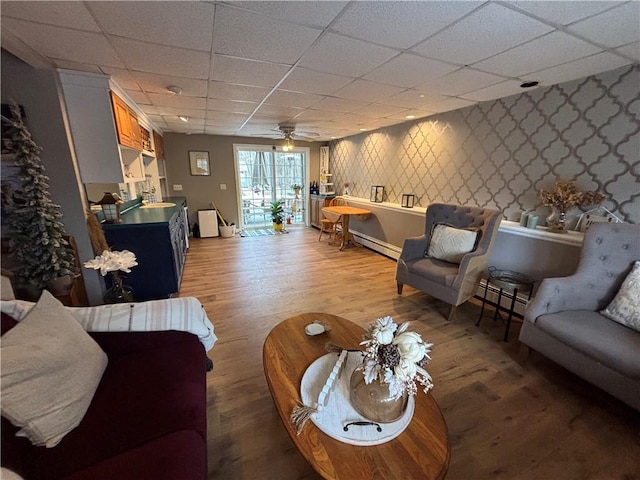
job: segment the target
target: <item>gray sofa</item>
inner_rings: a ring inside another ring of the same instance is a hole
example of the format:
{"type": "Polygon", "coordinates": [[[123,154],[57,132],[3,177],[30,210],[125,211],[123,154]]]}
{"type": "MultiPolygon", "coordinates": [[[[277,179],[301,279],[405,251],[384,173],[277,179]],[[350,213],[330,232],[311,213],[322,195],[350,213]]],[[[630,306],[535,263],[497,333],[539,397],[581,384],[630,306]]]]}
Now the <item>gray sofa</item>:
{"type": "Polygon", "coordinates": [[[585,234],[579,265],[574,275],[560,278],[547,278],[542,281],[535,297],[527,307],[519,339],[523,343],[636,409],[640,411],[640,332],[613,321],[598,313],[611,302],[636,260],[640,260],[640,225],[600,223],[592,225],[585,234]]]}

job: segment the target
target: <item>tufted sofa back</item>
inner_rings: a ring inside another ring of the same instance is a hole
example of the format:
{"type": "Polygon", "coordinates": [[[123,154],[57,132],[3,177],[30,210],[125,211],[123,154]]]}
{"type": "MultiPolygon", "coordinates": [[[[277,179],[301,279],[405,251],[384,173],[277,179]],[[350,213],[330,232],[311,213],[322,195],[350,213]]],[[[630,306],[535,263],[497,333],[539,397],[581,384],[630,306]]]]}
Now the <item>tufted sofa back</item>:
{"type": "Polygon", "coordinates": [[[498,231],[494,224],[501,222],[501,216],[499,211],[484,208],[434,203],[429,206],[426,211],[425,232],[428,245],[434,224],[445,223],[453,226],[462,228],[471,227],[476,227],[480,230],[481,234],[477,249],[481,251],[485,250],[489,245],[498,231]],[[486,232],[491,232],[487,236],[486,232]]]}
{"type": "Polygon", "coordinates": [[[582,285],[582,294],[589,296],[597,303],[596,308],[598,310],[605,307],[613,298],[633,266],[633,262],[640,259],[640,225],[634,224],[612,223],[595,223],[590,226],[585,235],[579,263],[575,275],[580,277],[582,285]]]}

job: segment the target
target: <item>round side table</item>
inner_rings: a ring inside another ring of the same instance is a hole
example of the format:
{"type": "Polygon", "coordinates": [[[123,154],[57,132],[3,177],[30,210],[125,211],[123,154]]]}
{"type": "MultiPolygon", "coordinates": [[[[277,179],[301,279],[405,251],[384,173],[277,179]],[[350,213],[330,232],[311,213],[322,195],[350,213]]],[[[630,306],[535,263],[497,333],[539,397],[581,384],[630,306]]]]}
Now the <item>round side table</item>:
{"type": "Polygon", "coordinates": [[[530,300],[532,293],[535,281],[521,273],[509,270],[501,270],[491,266],[488,269],[489,275],[486,281],[481,311],[478,319],[475,325],[479,325],[485,308],[488,287],[490,283],[499,288],[498,300],[493,318],[494,321],[499,314],[499,310],[508,311],[508,316],[503,341],[508,341],[508,336],[513,314],[515,304],[518,292],[527,293],[530,300]],[[512,298],[510,306],[508,310],[500,305],[504,289],[505,290],[512,292],[512,298]]]}

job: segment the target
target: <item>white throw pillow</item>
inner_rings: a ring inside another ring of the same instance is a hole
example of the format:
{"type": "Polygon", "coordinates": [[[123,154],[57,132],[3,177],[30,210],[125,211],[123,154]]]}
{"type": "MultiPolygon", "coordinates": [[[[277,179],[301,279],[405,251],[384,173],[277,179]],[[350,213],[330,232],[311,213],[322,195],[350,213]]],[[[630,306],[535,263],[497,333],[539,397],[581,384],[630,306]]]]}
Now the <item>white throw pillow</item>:
{"type": "Polygon", "coordinates": [[[84,330],[77,321],[58,300],[45,290],[39,300],[22,321],[2,336],[0,350],[2,395],[0,399],[1,414],[21,429],[16,435],[28,437],[34,445],[52,447],[59,443],[63,437],[79,424],[89,407],[107,364],[107,357],[100,347],[84,330]]]}
{"type": "Polygon", "coordinates": [[[476,246],[476,242],[478,238],[478,230],[456,228],[448,225],[440,224],[436,224],[433,229],[427,253],[428,257],[434,258],[453,263],[460,263],[464,255],[474,250],[476,246]]]}
{"type": "Polygon", "coordinates": [[[631,271],[624,281],[615,297],[607,307],[599,313],[610,319],[635,330],[640,332],[640,261],[635,261],[631,271]]]}

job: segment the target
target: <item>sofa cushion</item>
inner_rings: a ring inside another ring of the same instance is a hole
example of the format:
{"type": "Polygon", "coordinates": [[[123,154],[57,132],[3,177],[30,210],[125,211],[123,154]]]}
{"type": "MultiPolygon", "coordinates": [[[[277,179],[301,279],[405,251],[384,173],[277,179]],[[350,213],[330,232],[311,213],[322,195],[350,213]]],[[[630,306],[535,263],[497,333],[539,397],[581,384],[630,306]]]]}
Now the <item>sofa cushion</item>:
{"type": "Polygon", "coordinates": [[[597,312],[581,310],[575,310],[543,315],[536,319],[536,326],[566,344],[614,370],[632,378],[640,379],[640,334],[634,331],[608,319],[597,312]]]}
{"type": "Polygon", "coordinates": [[[640,261],[635,261],[632,269],[624,281],[615,297],[611,302],[601,313],[608,318],[621,324],[640,332],[640,261]]]}
{"type": "MultiPolygon", "coordinates": [[[[182,430],[192,430],[206,442],[206,384],[205,351],[197,336],[184,332],[146,332],[94,333],[90,334],[109,356],[109,363],[89,409],[80,425],[66,436],[54,449],[34,448],[29,443],[12,447],[27,448],[27,459],[22,470],[16,466],[17,471],[30,480],[61,478],[90,467],[97,463],[122,454],[168,434],[182,430]]],[[[5,446],[3,442],[3,465],[5,461],[5,446]]],[[[23,439],[15,439],[17,443],[23,439]]]]}
{"type": "Polygon", "coordinates": [[[476,248],[479,233],[477,228],[458,228],[444,224],[436,224],[433,229],[426,255],[429,257],[453,263],[459,264],[462,260],[463,256],[476,248]]]}
{"type": "Polygon", "coordinates": [[[58,300],[45,290],[37,303],[25,318],[2,337],[1,354],[1,366],[2,392],[1,403],[2,415],[21,428],[17,436],[26,436],[34,445],[52,447],[80,423],[91,402],[107,364],[107,356],[58,300]]]}
{"type": "Polygon", "coordinates": [[[206,443],[199,434],[193,431],[184,430],[169,434],[116,456],[104,460],[64,478],[64,480],[138,480],[142,479],[167,480],[179,480],[207,479],[207,461],[206,443]]]}

